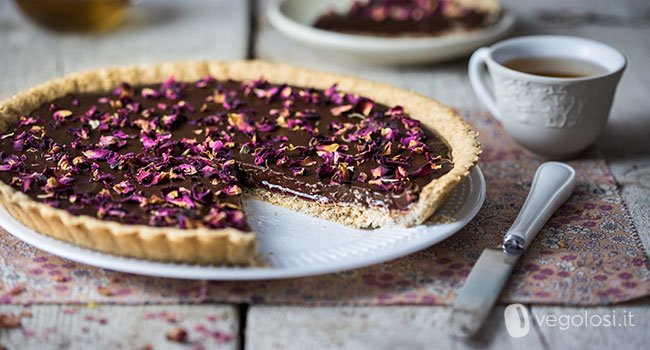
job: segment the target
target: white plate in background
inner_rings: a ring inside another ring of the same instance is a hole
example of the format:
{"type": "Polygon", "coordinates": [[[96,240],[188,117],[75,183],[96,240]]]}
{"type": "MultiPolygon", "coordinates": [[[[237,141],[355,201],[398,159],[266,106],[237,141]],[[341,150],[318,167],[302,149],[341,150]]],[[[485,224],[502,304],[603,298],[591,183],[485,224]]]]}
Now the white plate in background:
{"type": "Polygon", "coordinates": [[[42,250],[61,257],[101,268],[143,275],[189,279],[230,280],[259,280],[309,276],[346,270],[385,262],[426,248],[441,241],[462,229],[478,212],[485,200],[485,181],[480,169],[477,165],[468,177],[459,184],[445,204],[432,218],[443,216],[453,218],[452,222],[440,223],[429,222],[412,228],[354,229],[340,224],[316,218],[267,203],[255,200],[246,201],[244,206],[250,225],[257,234],[261,253],[270,266],[263,268],[254,268],[219,266],[206,266],[159,262],[122,257],[95,251],[70,244],[36,232],[20,223],[0,206],[0,223],[3,228],[16,237],[42,250]]]}
{"type": "Polygon", "coordinates": [[[392,38],[347,34],[318,29],[311,26],[319,16],[332,7],[340,11],[347,9],[352,0],[277,0],[271,1],[267,11],[268,17],[272,25],[283,34],[297,41],[328,53],[334,53],[356,61],[377,64],[416,64],[437,62],[467,55],[482,46],[488,45],[506,35],[513,27],[516,18],[511,12],[504,10],[500,19],[489,27],[469,31],[465,33],[436,37],[402,38],[392,38]]]}

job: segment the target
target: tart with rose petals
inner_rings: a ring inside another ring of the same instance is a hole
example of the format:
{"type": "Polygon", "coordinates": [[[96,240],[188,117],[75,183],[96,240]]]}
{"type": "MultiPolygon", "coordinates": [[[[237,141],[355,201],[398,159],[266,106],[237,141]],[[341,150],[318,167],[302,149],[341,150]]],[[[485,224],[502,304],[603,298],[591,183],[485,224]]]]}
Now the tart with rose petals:
{"type": "Polygon", "coordinates": [[[468,175],[480,152],[475,133],[450,109],[420,95],[378,83],[258,61],[239,62],[189,62],[106,69],[71,75],[36,87],[0,104],[0,203],[20,222],[44,234],[97,251],[152,260],[207,264],[255,264],[257,242],[242,208],[242,198],[258,198],[318,217],[361,228],[418,225],[439,209],[458,182],[468,175]]]}

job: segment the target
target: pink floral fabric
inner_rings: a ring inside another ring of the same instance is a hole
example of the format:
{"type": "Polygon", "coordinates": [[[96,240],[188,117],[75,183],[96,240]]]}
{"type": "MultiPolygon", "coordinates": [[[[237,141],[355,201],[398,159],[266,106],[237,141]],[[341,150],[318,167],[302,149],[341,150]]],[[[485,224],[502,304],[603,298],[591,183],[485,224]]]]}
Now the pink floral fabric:
{"type": "MultiPolygon", "coordinates": [[[[0,229],[0,303],[84,303],[88,302],[143,303],[214,302],[325,305],[431,304],[451,305],[484,247],[498,245],[524,201],[536,168],[541,162],[516,145],[496,122],[487,115],[472,115],[468,119],[480,133],[484,151],[480,163],[487,181],[487,198],[484,206],[473,221],[452,237],[423,251],[392,261],[365,268],[321,276],[272,281],[240,282],[212,282],[158,278],[118,273],[68,261],[37,250],[0,229]]],[[[578,180],[574,194],[547,224],[519,263],[501,297],[502,302],[542,303],[592,305],[621,302],[650,294],[650,274],[647,257],[612,177],[603,160],[591,151],[570,163],[577,170],[578,180]]]]}

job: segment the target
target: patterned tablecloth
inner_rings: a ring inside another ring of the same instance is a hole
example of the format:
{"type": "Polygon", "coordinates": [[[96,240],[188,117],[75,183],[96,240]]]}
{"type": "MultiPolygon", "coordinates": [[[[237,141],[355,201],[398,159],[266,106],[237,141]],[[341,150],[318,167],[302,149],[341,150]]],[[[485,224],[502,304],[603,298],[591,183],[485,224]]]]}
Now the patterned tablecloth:
{"type": "MultiPolygon", "coordinates": [[[[542,162],[520,149],[492,118],[486,115],[472,115],[466,117],[480,133],[483,150],[480,164],[487,181],[487,197],[484,206],[473,221],[460,232],[435,246],[403,258],[370,267],[322,276],[272,281],[240,282],[213,282],[157,278],[114,272],[68,261],[33,248],[0,229],[0,303],[82,303],[91,302],[136,303],[215,302],[324,305],[431,304],[448,305],[452,303],[483,248],[499,244],[506,230],[512,223],[528,192],[535,169],[542,162]]],[[[650,274],[646,255],[611,174],[602,158],[589,151],[580,158],[569,162],[577,171],[577,187],[571,198],[553,217],[540,233],[520,262],[501,297],[502,302],[573,304],[589,305],[616,303],[650,294],[650,274]]]]}

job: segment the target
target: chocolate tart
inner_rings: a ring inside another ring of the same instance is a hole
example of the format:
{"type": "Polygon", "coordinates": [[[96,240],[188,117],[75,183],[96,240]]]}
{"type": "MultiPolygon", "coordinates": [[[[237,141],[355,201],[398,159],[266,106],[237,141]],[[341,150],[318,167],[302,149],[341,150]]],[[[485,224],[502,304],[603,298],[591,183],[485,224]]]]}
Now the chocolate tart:
{"type": "Polygon", "coordinates": [[[319,16],[313,24],[315,28],[342,33],[386,37],[432,37],[460,34],[492,25],[500,18],[501,7],[498,1],[494,0],[358,0],[352,2],[348,9],[342,12],[331,10],[319,16]]]}
{"type": "Polygon", "coordinates": [[[189,263],[250,265],[256,263],[257,242],[241,207],[241,198],[257,198],[321,218],[360,228],[419,225],[432,215],[477,162],[480,150],[475,134],[454,111],[423,96],[387,85],[338,75],[259,61],[231,62],[187,62],[111,68],[74,74],[43,84],[0,103],[0,202],[17,220],[43,234],[98,251],[144,259],[189,263]]]}

